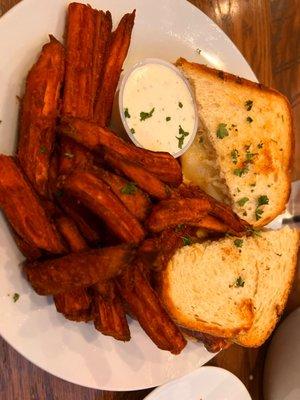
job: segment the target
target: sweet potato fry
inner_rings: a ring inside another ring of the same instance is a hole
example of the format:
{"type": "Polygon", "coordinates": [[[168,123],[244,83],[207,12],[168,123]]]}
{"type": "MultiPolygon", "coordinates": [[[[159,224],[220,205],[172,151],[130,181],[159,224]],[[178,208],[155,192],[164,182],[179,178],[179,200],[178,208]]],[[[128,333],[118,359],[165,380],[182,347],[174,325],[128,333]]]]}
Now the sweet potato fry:
{"type": "Polygon", "coordinates": [[[34,247],[46,250],[51,253],[64,253],[65,247],[60,237],[51,221],[46,214],[37,196],[23,175],[13,158],[9,156],[0,155],[0,206],[16,233],[26,242],[34,247]]]}
{"type": "Polygon", "coordinates": [[[47,188],[49,164],[55,137],[55,124],[58,111],[58,106],[60,90],[64,75],[64,48],[54,37],[50,36],[50,42],[44,46],[38,60],[34,65],[27,76],[25,94],[22,101],[20,117],[20,134],[18,148],[18,157],[21,165],[25,173],[35,189],[42,196],[47,196],[47,188]]]}
{"type": "Polygon", "coordinates": [[[170,197],[170,189],[154,175],[149,172],[139,165],[122,159],[115,153],[106,151],[105,154],[105,161],[114,168],[123,173],[126,177],[130,179],[134,182],[143,190],[151,196],[157,199],[161,200],[170,197]]]}
{"type": "Polygon", "coordinates": [[[192,224],[193,226],[205,229],[209,231],[222,233],[226,233],[231,231],[230,227],[216,218],[210,215],[206,215],[208,216],[203,217],[200,221],[194,224],[192,224]]]}
{"type": "Polygon", "coordinates": [[[19,248],[20,252],[29,260],[35,260],[41,257],[42,255],[42,251],[38,248],[28,243],[15,232],[13,232],[13,236],[18,248],[19,248]]]}
{"type": "MultiPolygon", "coordinates": [[[[69,292],[59,294],[54,297],[54,301],[58,312],[68,315],[77,313],[81,311],[88,310],[90,306],[91,301],[90,297],[87,292],[86,288],[79,288],[73,290],[69,292]]],[[[71,219],[61,215],[62,216],[57,217],[55,222],[58,229],[65,240],[69,247],[72,252],[78,252],[87,249],[88,247],[87,243],[81,235],[73,221],[71,219]]]]}
{"type": "Polygon", "coordinates": [[[211,202],[205,198],[183,199],[177,198],[179,199],[173,199],[165,200],[154,206],[150,215],[147,221],[147,226],[151,232],[160,232],[168,228],[183,224],[191,224],[199,222],[204,217],[212,210],[211,202]]]}
{"type": "Polygon", "coordinates": [[[55,221],[59,231],[69,246],[72,252],[76,252],[87,249],[89,247],[88,246],[85,240],[82,236],[74,223],[71,219],[64,216],[59,216],[55,221]]]}
{"type": "Polygon", "coordinates": [[[74,315],[80,312],[90,309],[91,299],[87,292],[85,288],[76,288],[72,290],[65,293],[57,294],[54,298],[56,308],[58,312],[67,315],[74,315]]]}
{"type": "Polygon", "coordinates": [[[93,212],[105,221],[106,225],[121,239],[128,243],[137,244],[143,239],[145,234],[143,229],[138,221],[127,209],[113,193],[108,185],[100,179],[97,175],[87,171],[76,171],[68,176],[63,183],[63,189],[78,199],[93,212]]]}
{"type": "Polygon", "coordinates": [[[115,277],[120,274],[132,259],[134,252],[128,245],[122,245],[118,246],[84,251],[77,253],[73,253],[62,257],[41,262],[36,261],[32,262],[25,262],[24,269],[29,281],[37,293],[41,295],[55,295],[64,292],[70,291],[77,288],[90,286],[96,283],[105,281],[115,277]]]}
{"type": "Polygon", "coordinates": [[[228,348],[230,347],[231,343],[227,341],[227,340],[223,338],[217,337],[207,334],[201,333],[202,332],[191,331],[187,329],[181,328],[181,331],[186,335],[199,341],[203,343],[206,349],[210,352],[215,353],[228,348]]]}
{"type": "Polygon", "coordinates": [[[64,315],[66,319],[77,322],[88,322],[94,319],[90,308],[87,310],[79,311],[75,313],[71,314],[66,314],[64,315]]]}
{"type": "Polygon", "coordinates": [[[94,157],[92,153],[87,149],[74,141],[66,137],[60,137],[59,156],[59,163],[58,167],[59,175],[67,175],[75,169],[80,168],[84,169],[93,165],[94,157]]]}
{"type": "Polygon", "coordinates": [[[111,20],[110,14],[106,14],[93,9],[87,5],[76,3],[71,3],[68,8],[68,13],[66,35],[67,33],[66,56],[66,74],[64,87],[62,111],[63,115],[68,115],[91,119],[93,116],[93,107],[95,95],[95,89],[98,85],[101,65],[105,52],[105,48],[110,31],[109,24],[111,20]],[[103,21],[108,22],[107,27],[108,31],[105,37],[100,37],[101,26],[103,21]]]}
{"type": "Polygon", "coordinates": [[[147,216],[150,209],[151,204],[149,199],[145,193],[144,193],[138,188],[133,184],[125,179],[113,173],[98,167],[97,167],[96,171],[98,176],[107,184],[108,184],[113,192],[136,218],[141,221],[145,220],[146,216],[147,216]]]}
{"type": "Polygon", "coordinates": [[[101,82],[100,79],[103,75],[103,70],[105,63],[107,55],[110,42],[112,26],[112,18],[110,12],[106,10],[106,12],[94,10],[95,18],[95,27],[96,25],[95,34],[95,40],[93,54],[93,68],[92,66],[93,86],[92,97],[95,105],[96,96],[98,88],[101,82]]]}
{"type": "Polygon", "coordinates": [[[115,283],[111,281],[104,283],[98,283],[93,286],[93,311],[95,328],[105,335],[111,336],[118,340],[125,341],[130,341],[130,332],[125,313],[122,303],[116,290],[115,283]]]}
{"type": "Polygon", "coordinates": [[[56,191],[56,198],[60,206],[66,214],[68,216],[74,221],[80,232],[87,242],[91,245],[97,244],[102,241],[103,237],[101,231],[101,227],[98,218],[93,213],[77,200],[69,196],[61,190],[56,191]]]}
{"type": "Polygon", "coordinates": [[[182,181],[182,173],[180,165],[177,160],[168,153],[160,152],[155,152],[148,150],[139,148],[126,142],[106,128],[100,127],[93,123],[77,118],[69,118],[65,117],[61,119],[59,127],[60,132],[73,139],[77,142],[91,150],[100,151],[102,146],[108,150],[113,151],[126,160],[139,164],[148,171],[157,176],[162,181],[170,184],[177,187],[182,181]]]}
{"type": "Polygon", "coordinates": [[[127,55],[130,43],[132,30],[133,28],[135,16],[135,10],[130,14],[125,14],[122,18],[117,28],[113,33],[108,50],[107,58],[104,65],[102,76],[96,99],[94,111],[94,120],[101,126],[107,126],[110,120],[113,102],[119,79],[122,69],[123,63],[127,55]]]}
{"type": "Polygon", "coordinates": [[[122,296],[129,306],[132,313],[138,320],[144,330],[152,340],[160,349],[169,351],[174,354],[179,354],[186,345],[186,341],[178,328],[165,311],[157,295],[151,287],[148,281],[144,276],[140,269],[138,262],[135,261],[130,268],[123,273],[117,280],[118,288],[122,296]]]}

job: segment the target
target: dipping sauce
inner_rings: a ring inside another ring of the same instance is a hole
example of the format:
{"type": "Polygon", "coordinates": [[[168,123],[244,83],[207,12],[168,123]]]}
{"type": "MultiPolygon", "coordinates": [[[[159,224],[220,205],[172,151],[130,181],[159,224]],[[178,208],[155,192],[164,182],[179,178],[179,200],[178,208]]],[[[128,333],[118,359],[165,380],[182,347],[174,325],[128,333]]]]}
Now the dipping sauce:
{"type": "Polygon", "coordinates": [[[184,151],[193,140],[196,128],[196,110],[193,98],[189,88],[187,84],[175,67],[157,63],[145,63],[132,71],[126,80],[123,89],[122,97],[123,115],[128,133],[132,133],[132,140],[141,147],[155,151],[165,151],[175,155],[184,151]]]}

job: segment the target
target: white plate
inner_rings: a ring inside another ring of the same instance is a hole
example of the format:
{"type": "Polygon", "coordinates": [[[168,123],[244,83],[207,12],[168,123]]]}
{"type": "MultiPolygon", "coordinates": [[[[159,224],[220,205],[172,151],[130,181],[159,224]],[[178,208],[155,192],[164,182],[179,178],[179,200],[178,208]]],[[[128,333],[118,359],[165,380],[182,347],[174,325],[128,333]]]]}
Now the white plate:
{"type": "MultiPolygon", "coordinates": [[[[160,385],[170,380],[183,375],[206,363],[212,356],[201,345],[190,343],[179,357],[157,349],[142,331],[136,322],[130,322],[132,337],[131,343],[123,344],[101,335],[89,325],[68,322],[56,312],[51,300],[35,295],[22,275],[18,266],[22,258],[15,246],[4,219],[0,215],[0,332],[4,339],[26,358],[45,370],[68,381],[93,388],[112,390],[132,390],[160,385]],[[16,292],[20,294],[20,300],[14,304],[10,295],[16,292]]],[[[126,63],[125,70],[143,57],[156,57],[174,61],[181,55],[193,61],[207,63],[247,78],[255,80],[255,76],[242,56],[223,32],[204,14],[184,0],[162,0],[155,2],[151,0],[87,0],[90,5],[102,9],[108,9],[113,13],[114,22],[118,22],[122,14],[136,8],[137,14],[132,43],[126,63]],[[202,49],[200,56],[195,49],[202,49]]],[[[64,27],[66,7],[69,2],[65,0],[24,0],[0,19],[0,89],[0,152],[11,154],[15,148],[18,107],[16,96],[22,94],[24,79],[50,32],[61,40],[64,27]]]]}
{"type": "Polygon", "coordinates": [[[144,400],[169,400],[173,399],[188,400],[252,400],[247,390],[243,384],[235,375],[224,369],[216,367],[203,367],[183,377],[168,383],[156,389],[147,396],[144,400]]]}

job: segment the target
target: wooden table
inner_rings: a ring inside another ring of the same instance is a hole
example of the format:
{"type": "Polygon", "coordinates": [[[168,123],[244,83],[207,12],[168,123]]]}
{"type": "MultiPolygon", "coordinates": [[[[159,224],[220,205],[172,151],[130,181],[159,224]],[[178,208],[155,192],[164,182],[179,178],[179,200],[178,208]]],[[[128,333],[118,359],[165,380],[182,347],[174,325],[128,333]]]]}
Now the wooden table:
{"type": "MultiPolygon", "coordinates": [[[[241,51],[262,83],[273,86],[284,93],[290,99],[294,113],[296,134],[300,127],[300,8],[299,0],[190,0],[193,4],[197,6],[219,25],[229,36],[241,51]]],[[[143,399],[149,390],[134,392],[105,392],[88,389],[65,382],[46,373],[36,367],[19,355],[0,338],[0,398],[4,400],[131,400],[143,399]]],[[[209,364],[219,366],[230,370],[242,380],[250,392],[253,400],[262,400],[262,375],[266,345],[257,350],[250,350],[235,346],[217,355],[209,364]]],[[[0,0],[0,16],[4,13],[21,0],[0,0]]],[[[290,301],[289,310],[300,305],[300,296],[294,295],[300,293],[300,289],[296,289],[290,301]]],[[[300,179],[300,162],[295,165],[294,177],[300,179]]],[[[300,147],[300,139],[296,145],[296,153],[299,162],[300,147]]],[[[299,281],[295,287],[300,287],[299,281]]]]}

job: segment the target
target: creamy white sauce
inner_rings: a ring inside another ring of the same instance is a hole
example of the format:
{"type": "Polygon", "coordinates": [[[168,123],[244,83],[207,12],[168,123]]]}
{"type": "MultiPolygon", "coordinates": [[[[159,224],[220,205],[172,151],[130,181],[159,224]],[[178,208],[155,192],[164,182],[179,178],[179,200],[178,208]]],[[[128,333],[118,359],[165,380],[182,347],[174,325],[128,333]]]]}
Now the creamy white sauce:
{"type": "Polygon", "coordinates": [[[166,151],[174,154],[185,148],[191,139],[195,124],[195,111],[193,99],[189,89],[183,79],[172,69],[160,64],[148,63],[134,70],[128,78],[125,84],[123,94],[123,109],[127,124],[140,146],[155,151],[166,151]],[[143,113],[149,113],[144,115],[150,117],[143,119],[143,113]]]}

